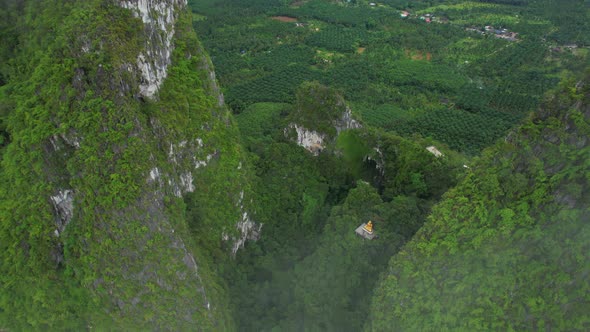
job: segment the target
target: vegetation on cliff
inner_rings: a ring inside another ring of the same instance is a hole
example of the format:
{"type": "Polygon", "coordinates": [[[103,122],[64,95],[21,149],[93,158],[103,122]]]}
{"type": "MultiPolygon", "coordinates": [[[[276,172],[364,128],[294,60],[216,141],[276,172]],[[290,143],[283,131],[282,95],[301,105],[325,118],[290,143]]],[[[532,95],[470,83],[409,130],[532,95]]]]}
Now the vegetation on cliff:
{"type": "Polygon", "coordinates": [[[315,129],[333,128],[332,119],[340,117],[346,106],[344,99],[334,90],[313,83],[302,85],[298,90],[295,105],[263,103],[252,105],[237,116],[257,179],[255,200],[257,204],[256,220],[263,223],[263,237],[258,241],[247,245],[243,252],[239,252],[234,263],[227,268],[225,274],[236,322],[241,329],[250,331],[323,329],[328,330],[359,330],[368,311],[373,287],[389,258],[420,227],[433,203],[463,175],[462,157],[449,151],[447,156],[437,158],[424,148],[433,141],[418,139],[412,141],[376,129],[358,128],[344,131],[316,157],[284,134],[284,130],[293,119],[299,119],[308,112],[314,121],[308,125],[315,129]],[[379,240],[365,241],[352,232],[359,224],[373,219],[379,240]]]}
{"type": "Polygon", "coordinates": [[[588,290],[590,110],[589,78],[574,76],[588,66],[588,8],[578,1],[463,0],[435,1],[351,1],[215,0],[189,1],[190,14],[179,0],[126,1],[31,1],[0,0],[0,285],[0,330],[82,330],[86,329],[243,331],[310,330],[340,331],[441,330],[590,330],[588,290]],[[293,123],[326,138],[315,154],[305,149],[293,138],[293,123]],[[354,234],[355,228],[371,219],[377,238],[369,241],[354,234]],[[563,82],[539,109],[540,100],[559,82],[563,82]]]}
{"type": "Polygon", "coordinates": [[[175,30],[174,50],[170,49],[172,62],[167,69],[168,76],[155,99],[144,98],[139,90],[141,72],[136,64],[145,44],[155,42],[144,21],[132,11],[110,1],[47,1],[2,8],[11,20],[2,29],[10,48],[3,52],[2,83],[2,166],[0,172],[1,266],[0,327],[17,330],[42,329],[130,328],[187,329],[196,325],[205,330],[231,329],[233,325],[225,304],[225,291],[214,271],[215,259],[228,256],[222,246],[231,247],[231,241],[241,235],[236,226],[246,206],[239,201],[249,193],[246,167],[240,171],[242,155],[237,131],[227,110],[219,104],[217,87],[211,76],[212,66],[192,30],[190,13],[171,2],[165,4],[173,13],[175,20],[166,28],[175,30]],[[184,199],[180,195],[188,191],[195,192],[184,199]],[[230,239],[222,243],[223,234],[230,239]]]}
{"type": "Polygon", "coordinates": [[[527,330],[550,329],[574,331],[587,330],[590,326],[590,290],[587,277],[590,272],[590,216],[588,208],[590,204],[590,158],[590,72],[584,80],[567,82],[520,128],[511,133],[506,140],[485,151],[481,158],[474,163],[465,179],[455,188],[446,193],[441,203],[436,206],[425,224],[406,247],[391,259],[388,270],[374,291],[370,322],[366,330],[389,331],[393,325],[401,330],[527,330]]]}

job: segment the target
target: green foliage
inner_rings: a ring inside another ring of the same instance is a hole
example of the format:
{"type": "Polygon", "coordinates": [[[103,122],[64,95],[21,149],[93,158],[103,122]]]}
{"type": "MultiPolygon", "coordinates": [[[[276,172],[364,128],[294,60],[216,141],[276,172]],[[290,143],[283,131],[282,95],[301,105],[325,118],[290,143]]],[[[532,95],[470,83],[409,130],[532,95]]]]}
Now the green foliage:
{"type": "Polygon", "coordinates": [[[266,145],[270,144],[277,134],[282,134],[282,126],[284,122],[281,117],[290,112],[293,105],[280,103],[257,103],[251,105],[236,117],[237,121],[245,146],[254,151],[262,151],[266,145]]]}
{"type": "Polygon", "coordinates": [[[393,14],[391,10],[384,8],[371,8],[368,6],[363,6],[351,4],[347,5],[333,2],[317,0],[305,2],[300,8],[281,8],[280,12],[291,16],[309,19],[317,19],[328,23],[342,25],[351,27],[372,27],[381,18],[393,14]]]}
{"type": "Polygon", "coordinates": [[[272,72],[274,69],[298,63],[305,63],[307,58],[308,64],[313,64],[313,59],[314,53],[312,49],[303,46],[287,45],[281,45],[260,54],[256,54],[252,59],[250,63],[253,67],[262,69],[266,71],[272,72]]]}
{"type": "Polygon", "coordinates": [[[209,63],[191,28],[190,14],[181,12],[175,29],[175,47],[167,79],[161,88],[158,101],[139,100],[138,79],[127,67],[135,62],[145,42],[142,22],[129,10],[99,0],[81,3],[61,2],[25,5],[26,15],[18,29],[22,41],[10,66],[10,81],[2,87],[1,104],[2,135],[11,139],[2,152],[0,203],[2,258],[0,281],[5,286],[0,296],[0,326],[13,330],[100,329],[193,328],[195,323],[204,330],[232,329],[232,320],[227,314],[224,290],[214,273],[213,247],[219,251],[222,231],[232,236],[240,213],[236,204],[241,190],[249,192],[243,174],[236,172],[241,158],[237,131],[227,111],[217,105],[216,89],[210,82],[209,63]],[[179,181],[177,173],[195,167],[192,158],[174,165],[168,160],[171,141],[177,144],[184,139],[197,140],[198,136],[209,145],[191,156],[205,159],[207,153],[216,152],[213,170],[204,171],[197,184],[208,188],[207,194],[193,197],[201,209],[196,223],[186,211],[194,211],[173,195],[173,189],[146,181],[154,164],[174,181],[179,181]],[[65,230],[55,231],[58,218],[51,197],[68,188],[74,198],[74,212],[65,230]],[[209,229],[215,223],[214,231],[193,237],[188,222],[209,229]],[[193,256],[199,268],[191,267],[193,256]]]}
{"type": "Polygon", "coordinates": [[[449,108],[430,111],[424,113],[410,120],[391,123],[386,126],[402,134],[419,133],[425,136],[430,136],[440,141],[446,142],[452,148],[474,154],[485,147],[490,145],[500,136],[506,133],[514,122],[515,117],[508,114],[486,109],[481,110],[477,113],[473,113],[449,108]]]}
{"type": "Polygon", "coordinates": [[[589,133],[587,107],[590,97],[587,77],[572,90],[568,87],[549,100],[540,112],[505,141],[490,149],[472,166],[468,176],[454,189],[446,193],[442,202],[434,208],[429,220],[406,247],[391,260],[389,270],[374,292],[371,321],[367,326],[367,330],[384,331],[393,325],[405,330],[531,330],[550,327],[561,330],[585,330],[590,324],[587,308],[590,304],[588,285],[584,280],[590,261],[586,248],[589,242],[588,215],[588,155],[590,147],[582,137],[589,133]],[[570,125],[574,117],[576,125],[570,125]]]}
{"type": "MultiPolygon", "coordinates": [[[[49,137],[60,134],[69,135],[69,128],[74,127],[88,129],[87,141],[108,147],[122,139],[129,127],[126,123],[128,114],[121,109],[117,112],[114,105],[88,91],[85,97],[75,100],[72,89],[66,87],[74,74],[74,62],[71,54],[64,50],[66,44],[65,33],[72,27],[86,24],[81,13],[87,9],[103,14],[89,3],[73,9],[70,5],[54,8],[43,6],[37,9],[27,6],[25,10],[29,13],[39,10],[39,17],[24,19],[20,28],[32,29],[31,36],[20,36],[26,41],[18,51],[22,53],[13,63],[10,85],[6,87],[2,103],[7,106],[6,129],[12,139],[3,156],[1,178],[3,188],[12,188],[1,192],[2,236],[3,252],[2,283],[7,286],[0,299],[1,324],[9,328],[22,329],[83,328],[95,306],[90,293],[83,285],[80,275],[65,267],[62,255],[66,255],[64,245],[53,233],[54,217],[49,199],[56,192],[51,182],[63,185],[65,171],[64,158],[72,157],[68,167],[74,168],[79,176],[84,176],[85,168],[75,166],[79,160],[87,160],[92,170],[85,180],[89,187],[81,188],[81,198],[89,192],[102,195],[95,202],[97,210],[114,207],[117,201],[132,199],[137,193],[134,183],[136,169],[127,168],[128,154],[111,163],[112,154],[90,143],[73,156],[71,149],[52,156],[47,155],[49,137]],[[115,176],[106,176],[105,169],[96,166],[105,158],[120,173],[115,176]],[[104,116],[104,124],[118,131],[108,133],[95,129],[99,124],[91,121],[104,116]],[[47,25],[58,31],[54,42],[41,41],[45,36],[47,25]],[[79,107],[87,112],[70,112],[79,107]],[[67,16],[59,28],[56,23],[67,16]],[[12,103],[5,103],[8,98],[12,99],[12,103]],[[55,124],[62,121],[62,128],[55,124]]],[[[124,12],[108,6],[102,10],[118,13],[124,12]]],[[[112,30],[113,41],[119,40],[119,35],[112,30]]],[[[127,38],[123,38],[131,48],[134,44],[127,38]]],[[[83,197],[78,206],[85,210],[83,197]]],[[[128,24],[130,30],[138,25],[128,24]]],[[[96,314],[97,321],[103,320],[96,314]]]]}
{"type": "Polygon", "coordinates": [[[386,265],[390,255],[419,228],[428,213],[431,202],[415,195],[436,199],[450,185],[454,183],[457,172],[455,155],[439,161],[424,149],[426,142],[412,143],[402,138],[378,131],[351,130],[340,133],[336,146],[337,154],[323,153],[316,157],[292,143],[284,143],[283,127],[293,118],[305,122],[329,122],[343,111],[344,101],[335,91],[317,83],[307,83],[298,90],[296,111],[289,105],[262,103],[252,105],[237,117],[245,142],[257,142],[250,147],[258,180],[255,190],[258,207],[255,218],[263,224],[263,237],[255,243],[250,243],[237,255],[235,264],[224,268],[237,324],[245,331],[288,330],[317,330],[352,331],[361,329],[370,303],[371,289],[386,265]],[[373,220],[380,238],[374,241],[366,241],[354,235],[354,229],[367,220],[373,220]],[[385,170],[385,176],[380,173],[375,160],[385,170]],[[420,177],[421,187],[411,180],[420,177]],[[374,187],[359,179],[363,178],[373,183],[374,187]],[[373,147],[386,151],[382,156],[373,147]],[[387,187],[387,195],[378,194],[387,187]]]}
{"type": "Polygon", "coordinates": [[[263,224],[264,235],[258,242],[248,244],[244,251],[239,251],[236,260],[237,266],[230,266],[226,271],[227,282],[230,287],[230,294],[237,324],[244,330],[253,330],[270,329],[269,324],[274,324],[287,314],[286,310],[291,303],[292,283],[291,268],[295,262],[312,250],[318,234],[324,224],[326,199],[331,188],[324,178],[319,174],[317,163],[310,154],[291,143],[274,142],[260,146],[256,150],[259,154],[254,165],[259,180],[255,187],[257,206],[265,209],[256,208],[255,219],[263,224]]]}
{"type": "Polygon", "coordinates": [[[298,86],[308,78],[313,75],[314,71],[304,66],[296,64],[287,67],[251,81],[237,85],[228,90],[226,95],[228,104],[236,111],[240,111],[250,104],[258,102],[293,102],[293,96],[298,86]]]}
{"type": "MultiPolygon", "coordinates": [[[[353,2],[310,1],[290,6],[280,1],[257,3],[252,11],[233,1],[211,0],[203,4],[193,3],[193,9],[208,18],[194,24],[212,55],[229,104],[235,112],[240,112],[250,104],[263,101],[291,103],[297,87],[303,82],[316,80],[339,91],[352,103],[362,105],[364,120],[385,129],[405,135],[420,134],[440,140],[454,148],[473,155],[505,135],[507,129],[515,125],[536,108],[543,93],[556,84],[563,70],[578,71],[588,59],[584,51],[549,52],[554,43],[582,43],[587,12],[576,15],[577,28],[561,19],[560,10],[554,1],[523,2],[457,1],[444,2],[418,1],[407,2],[385,1],[374,7],[353,2]],[[464,30],[468,28],[483,29],[485,24],[519,33],[519,42],[513,42],[464,30]],[[471,130],[466,134],[452,127],[464,128],[467,122],[481,125],[489,121],[489,128],[471,130]],[[412,15],[431,13],[443,20],[428,24],[412,15]],[[298,22],[280,22],[270,18],[276,15],[287,15],[298,22]],[[567,42],[552,37],[564,32],[574,38],[567,42]],[[411,18],[400,19],[398,10],[410,9],[411,18]],[[430,124],[421,128],[423,120],[430,124]],[[541,7],[553,8],[550,13],[541,7]]],[[[574,0],[564,6],[573,6],[574,0]]]]}
{"type": "Polygon", "coordinates": [[[312,82],[305,82],[297,89],[295,111],[290,115],[289,120],[303,126],[308,129],[323,133],[331,137],[336,137],[335,121],[341,118],[346,111],[347,106],[342,96],[335,90],[323,85],[316,81],[312,82]]]}
{"type": "Polygon", "coordinates": [[[411,1],[386,0],[373,7],[356,1],[203,0],[189,4],[200,19],[191,25],[191,15],[180,11],[173,42],[176,48],[156,100],[141,100],[136,73],[129,71],[146,41],[141,18],[115,4],[103,1],[4,1],[0,11],[0,186],[0,327],[11,330],[154,329],[236,330],[258,331],[275,330],[359,331],[364,326],[370,330],[589,330],[588,248],[589,163],[588,84],[563,83],[562,90],[531,118],[526,115],[536,108],[542,95],[568,72],[578,72],[588,61],[588,9],[576,1],[411,1]],[[337,143],[316,158],[286,138],[284,129],[291,121],[328,134],[337,143]],[[262,226],[262,238],[238,252],[235,261],[227,258],[239,231],[235,226],[245,213],[262,226]],[[70,225],[56,237],[56,214],[50,197],[64,189],[73,189],[75,210],[70,225]],[[333,124],[346,109],[345,96],[366,127],[337,134],[333,124]],[[518,43],[464,30],[490,24],[520,33],[518,43]],[[415,14],[435,13],[449,24],[400,18],[398,9],[409,9],[415,14]],[[354,235],[354,228],[371,219],[379,238],[368,242],[354,235]],[[238,124],[220,103],[219,88],[210,80],[213,63],[238,124]],[[450,148],[475,155],[504,136],[505,140],[471,163],[450,148]],[[197,29],[214,61],[209,60],[191,28],[197,29]],[[180,198],[179,184],[188,182],[195,191],[180,198]],[[437,158],[424,148],[433,144],[445,154],[437,158]],[[518,132],[507,132],[521,120],[528,119],[518,132]],[[388,263],[390,257],[414,235],[414,239],[388,263]],[[277,15],[287,15],[298,22],[279,22],[277,15]],[[442,194],[425,227],[420,228],[442,194]],[[560,48],[570,42],[581,47],[560,48]],[[461,185],[447,192],[462,177],[461,185]]]}
{"type": "Polygon", "coordinates": [[[348,167],[351,173],[357,178],[361,178],[361,167],[363,166],[366,156],[371,153],[371,148],[364,139],[363,135],[358,130],[347,130],[338,135],[336,145],[336,149],[342,152],[342,160],[348,167]]]}
{"type": "Polygon", "coordinates": [[[360,45],[366,44],[367,35],[365,30],[361,29],[343,28],[330,26],[309,36],[305,41],[305,43],[313,47],[318,47],[340,52],[355,52],[357,48],[360,45]]]}
{"type": "Polygon", "coordinates": [[[315,252],[296,265],[293,272],[295,281],[294,292],[296,303],[296,309],[304,320],[292,322],[301,330],[317,328],[334,331],[354,331],[360,329],[368,308],[369,293],[367,291],[376,280],[375,276],[384,260],[377,253],[387,256],[387,253],[394,251],[402,240],[398,235],[388,233],[385,226],[389,220],[380,220],[375,224],[381,238],[377,241],[366,241],[356,236],[352,230],[368,219],[380,219],[378,211],[382,202],[375,189],[362,181],[356,188],[350,191],[342,206],[334,207],[324,230],[325,235],[315,252]]]}

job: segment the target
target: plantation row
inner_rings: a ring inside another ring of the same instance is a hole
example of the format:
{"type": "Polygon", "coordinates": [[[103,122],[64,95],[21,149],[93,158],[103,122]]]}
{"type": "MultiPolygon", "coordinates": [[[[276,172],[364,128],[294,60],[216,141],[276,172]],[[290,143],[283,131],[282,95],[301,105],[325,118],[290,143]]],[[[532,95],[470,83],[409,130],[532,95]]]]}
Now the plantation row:
{"type": "Polygon", "coordinates": [[[385,17],[394,15],[398,16],[398,12],[387,8],[372,8],[365,6],[340,6],[319,0],[312,0],[304,4],[298,8],[287,7],[280,11],[281,15],[293,16],[304,19],[315,19],[323,21],[327,23],[348,26],[375,28],[380,20],[385,17]]]}
{"type": "Polygon", "coordinates": [[[511,114],[515,116],[519,116],[533,110],[538,103],[539,99],[538,97],[522,94],[512,92],[508,89],[498,89],[494,91],[493,89],[480,89],[472,84],[462,88],[459,95],[455,101],[456,107],[467,111],[475,113],[489,108],[511,114]]]}
{"type": "Polygon", "coordinates": [[[450,109],[440,109],[433,112],[424,113],[414,119],[404,122],[388,124],[389,129],[406,135],[417,132],[426,137],[432,137],[445,143],[454,149],[471,153],[476,153],[485,147],[491,144],[500,137],[504,135],[514,122],[507,120],[505,115],[501,112],[497,116],[490,114],[475,114],[463,111],[450,109]]]}
{"type": "Polygon", "coordinates": [[[301,46],[293,45],[282,45],[261,53],[254,56],[250,62],[250,65],[255,68],[260,68],[266,71],[271,71],[280,70],[285,67],[295,63],[311,65],[315,63],[314,57],[315,53],[313,49],[301,46]]]}
{"type": "Polygon", "coordinates": [[[292,102],[294,99],[294,94],[297,87],[303,82],[320,78],[321,74],[310,69],[306,66],[298,65],[294,65],[286,67],[282,70],[274,72],[270,74],[250,81],[243,84],[238,84],[227,90],[226,95],[226,101],[234,111],[239,112],[249,105],[258,102],[292,102]]]}
{"type": "MultiPolygon", "coordinates": [[[[228,103],[236,113],[257,102],[292,103],[295,89],[303,82],[316,80],[341,92],[346,100],[361,107],[356,112],[361,114],[365,122],[406,134],[417,133],[438,138],[461,150],[473,153],[503,135],[505,130],[537,107],[542,95],[558,81],[566,66],[572,67],[581,61],[573,52],[550,53],[548,45],[539,41],[554,30],[553,22],[522,18],[510,28],[520,33],[518,42],[512,42],[466,30],[465,27],[480,26],[482,22],[475,20],[470,23],[428,24],[416,18],[401,19],[398,10],[409,5],[395,0],[381,2],[393,7],[341,4],[317,0],[301,3],[298,7],[281,5],[278,0],[256,0],[250,9],[238,0],[204,0],[200,13],[208,18],[193,23],[209,51],[228,103]],[[298,21],[282,22],[272,18],[278,15],[290,16],[298,21]],[[469,126],[468,135],[461,131],[462,126],[469,126]],[[243,17],[228,17],[230,13],[243,17]]],[[[467,22],[474,17],[480,20],[497,16],[514,16],[517,11],[533,15],[537,9],[532,5],[518,7],[493,3],[459,1],[450,5],[433,7],[430,1],[414,1],[412,13],[433,12],[467,22]]]]}
{"type": "Polygon", "coordinates": [[[360,46],[366,44],[367,38],[367,32],[363,29],[357,29],[345,28],[334,26],[329,27],[313,34],[307,38],[306,37],[305,43],[313,47],[318,47],[341,52],[354,52],[360,46]]]}

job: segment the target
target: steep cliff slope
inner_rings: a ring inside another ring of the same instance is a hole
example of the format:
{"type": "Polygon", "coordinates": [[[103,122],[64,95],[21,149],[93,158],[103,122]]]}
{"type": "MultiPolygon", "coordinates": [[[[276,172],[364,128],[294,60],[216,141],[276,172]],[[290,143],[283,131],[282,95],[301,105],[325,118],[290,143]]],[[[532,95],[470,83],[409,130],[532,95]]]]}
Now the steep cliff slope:
{"type": "Polygon", "coordinates": [[[390,331],[392,327],[401,331],[452,330],[474,331],[479,330],[539,330],[584,331],[590,328],[590,290],[588,280],[590,270],[590,74],[584,80],[563,85],[526,124],[484,154],[471,168],[469,175],[454,189],[446,193],[443,201],[434,210],[429,220],[406,247],[391,260],[388,272],[374,292],[371,318],[366,330],[377,331],[390,331]]]}
{"type": "Polygon", "coordinates": [[[334,142],[340,133],[345,130],[361,128],[361,124],[352,117],[352,110],[347,106],[343,97],[335,90],[316,82],[305,82],[298,89],[296,95],[296,107],[294,111],[290,116],[290,125],[284,132],[294,131],[293,135],[298,145],[303,147],[316,156],[330,143],[334,142]]]}
{"type": "Polygon", "coordinates": [[[259,230],[248,216],[249,190],[236,129],[225,107],[210,63],[191,28],[191,14],[186,12],[186,0],[100,0],[77,2],[56,0],[30,4],[21,8],[19,41],[6,84],[2,88],[2,106],[8,141],[2,152],[2,167],[0,171],[0,235],[1,257],[0,328],[31,329],[71,327],[75,329],[95,327],[220,330],[231,328],[232,324],[226,312],[224,291],[213,274],[211,251],[223,255],[235,250],[259,230]]]}

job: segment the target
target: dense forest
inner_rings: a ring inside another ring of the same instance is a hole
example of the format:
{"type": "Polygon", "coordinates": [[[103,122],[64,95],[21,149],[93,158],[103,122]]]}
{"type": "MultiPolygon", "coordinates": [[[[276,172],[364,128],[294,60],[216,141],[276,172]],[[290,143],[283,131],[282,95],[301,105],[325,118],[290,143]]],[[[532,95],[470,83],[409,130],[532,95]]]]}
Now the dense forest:
{"type": "Polygon", "coordinates": [[[583,81],[566,83],[521,127],[483,154],[460,184],[445,194],[443,201],[434,208],[426,223],[404,249],[390,261],[388,269],[374,293],[370,323],[367,330],[384,331],[394,325],[401,330],[456,329],[469,330],[544,330],[583,331],[590,327],[590,302],[588,276],[590,272],[590,177],[588,157],[590,153],[590,71],[583,81]]]}
{"type": "MultiPolygon", "coordinates": [[[[267,209],[257,216],[264,225],[262,238],[239,252],[226,277],[237,325],[244,331],[297,330],[357,331],[362,330],[529,330],[545,326],[563,330],[584,330],[588,325],[587,268],[588,235],[580,232],[567,248],[551,248],[567,238],[537,229],[570,210],[560,205],[566,195],[553,201],[552,190],[572,188],[580,196],[588,189],[576,180],[540,191],[539,175],[529,167],[545,168],[569,155],[557,145],[537,146],[539,137],[530,137],[513,127],[546,128],[548,117],[556,124],[566,119],[559,112],[573,105],[584,92],[567,93],[581,77],[574,75],[588,66],[587,7],[580,2],[554,3],[438,1],[385,2],[370,6],[369,2],[306,1],[302,2],[256,1],[208,1],[192,2],[195,27],[211,56],[227,100],[235,115],[258,177],[257,193],[267,209]],[[282,131],[301,109],[313,109],[315,114],[307,114],[307,128],[318,128],[317,123],[326,123],[329,103],[303,99],[313,93],[303,92],[307,81],[317,81],[344,97],[363,128],[343,133],[317,158],[286,143],[282,131]],[[372,219],[380,237],[370,242],[355,237],[354,228],[372,219]],[[540,277],[546,275],[563,278],[557,291],[563,294],[563,304],[554,300],[555,293],[541,291],[550,281],[540,277]],[[560,103],[544,104],[545,116],[536,115],[545,93],[559,88],[560,103]],[[424,148],[434,144],[445,156],[437,159],[424,148]],[[448,233],[456,247],[448,250],[440,237],[448,233]],[[554,251],[552,256],[538,259],[531,250],[554,251]],[[412,260],[414,251],[427,246],[433,249],[412,260]],[[532,146],[537,150],[528,154],[509,152],[532,146]],[[577,258],[558,264],[560,255],[567,253],[577,258]],[[498,295],[522,287],[518,297],[498,295]],[[481,268],[481,260],[490,261],[490,269],[481,268]],[[566,13],[557,6],[580,8],[566,13]],[[464,223],[472,226],[470,233],[460,228],[464,223]],[[476,240],[476,251],[465,246],[476,240]],[[478,285],[486,276],[489,280],[486,287],[478,285]],[[519,252],[528,243],[527,252],[519,252]]],[[[588,173],[587,152],[580,152],[575,162],[559,166],[583,178],[588,173]]],[[[577,221],[563,235],[581,230],[585,215],[572,211],[564,220],[577,221]]],[[[588,207],[588,201],[580,198],[579,207],[588,207]]]]}
{"type": "Polygon", "coordinates": [[[35,1],[30,3],[3,1],[14,6],[2,7],[6,16],[5,37],[14,38],[13,49],[7,51],[1,91],[3,143],[1,152],[0,193],[0,234],[1,256],[0,329],[18,330],[149,329],[190,329],[196,321],[205,330],[232,330],[232,320],[224,309],[226,296],[213,268],[212,247],[222,250],[222,236],[237,237],[236,223],[242,214],[240,200],[248,193],[247,170],[238,170],[242,152],[239,144],[238,131],[226,109],[218,101],[218,88],[211,79],[210,63],[192,29],[190,13],[174,0],[163,3],[174,15],[168,17],[168,29],[174,28],[175,49],[167,54],[166,34],[171,30],[155,30],[149,18],[141,19],[132,11],[109,1],[35,1]],[[149,89],[159,81],[150,80],[167,60],[163,57],[149,59],[149,52],[170,57],[166,80],[159,86],[157,99],[152,97],[149,89]],[[207,191],[194,192],[196,186],[203,186],[207,191]],[[138,58],[146,61],[136,66],[138,58]],[[194,229],[208,229],[202,234],[194,229]]]}
{"type": "Polygon", "coordinates": [[[590,331],[590,5],[581,0],[385,0],[378,2],[359,0],[150,0],[140,1],[0,0],[0,288],[0,331],[59,330],[348,331],[506,331],[537,330],[590,331]],[[367,239],[354,232],[370,221],[374,231],[367,239]]]}

